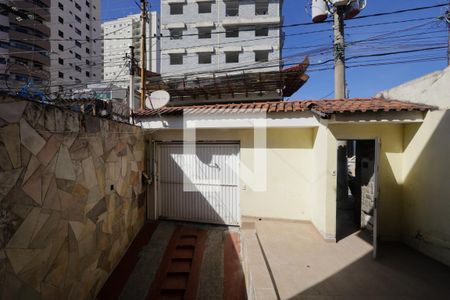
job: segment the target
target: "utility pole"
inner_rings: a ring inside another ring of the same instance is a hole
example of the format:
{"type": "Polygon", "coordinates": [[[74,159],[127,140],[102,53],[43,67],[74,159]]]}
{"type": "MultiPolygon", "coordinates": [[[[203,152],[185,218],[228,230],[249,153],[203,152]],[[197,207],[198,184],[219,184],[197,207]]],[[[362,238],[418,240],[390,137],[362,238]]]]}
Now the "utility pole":
{"type": "Polygon", "coordinates": [[[130,77],[129,90],[129,101],[130,117],[130,121],[132,121],[132,116],[135,109],[134,105],[135,99],[135,79],[134,81],[135,73],[135,59],[134,46],[130,46],[130,68],[129,73],[130,77]]]}
{"type": "Polygon", "coordinates": [[[346,89],[345,66],[345,47],[344,24],[344,18],[345,6],[334,6],[334,48],[335,70],[335,98],[340,99],[346,98],[346,89]]]}
{"type": "Polygon", "coordinates": [[[141,0],[141,41],[140,39],[141,47],[140,61],[141,73],[141,86],[140,93],[141,91],[140,100],[140,110],[144,110],[145,99],[146,95],[146,86],[145,88],[146,80],[146,27],[147,19],[146,0],[141,0]]]}

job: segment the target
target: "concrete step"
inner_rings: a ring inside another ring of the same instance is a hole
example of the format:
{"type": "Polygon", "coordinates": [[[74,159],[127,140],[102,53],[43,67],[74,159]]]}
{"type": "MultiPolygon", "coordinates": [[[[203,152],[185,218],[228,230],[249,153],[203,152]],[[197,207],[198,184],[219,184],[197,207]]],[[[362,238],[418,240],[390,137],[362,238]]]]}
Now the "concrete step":
{"type": "Polygon", "coordinates": [[[243,262],[243,266],[245,274],[248,299],[250,300],[255,299],[277,299],[277,295],[271,279],[270,273],[264,258],[263,251],[258,241],[256,230],[254,226],[247,226],[251,229],[242,229],[241,232],[242,246],[243,262]]]}

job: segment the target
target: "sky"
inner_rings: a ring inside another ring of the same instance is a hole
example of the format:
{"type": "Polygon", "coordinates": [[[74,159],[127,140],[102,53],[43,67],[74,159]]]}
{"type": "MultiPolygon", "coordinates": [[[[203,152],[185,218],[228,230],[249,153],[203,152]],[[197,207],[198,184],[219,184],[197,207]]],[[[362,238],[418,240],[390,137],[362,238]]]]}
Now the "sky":
{"type": "MultiPolygon", "coordinates": [[[[441,70],[447,66],[447,50],[443,48],[447,43],[448,35],[447,28],[443,21],[436,20],[438,16],[442,16],[445,11],[444,7],[379,17],[350,20],[346,21],[346,41],[349,45],[347,49],[347,84],[348,96],[352,98],[370,97],[382,91],[437,70],[441,70]],[[385,55],[388,53],[410,51],[394,55],[385,55]],[[443,49],[422,50],[439,47],[443,49]],[[369,57],[374,54],[383,56],[369,57]]],[[[332,58],[332,23],[324,23],[287,27],[283,29],[286,36],[283,52],[284,64],[293,64],[301,62],[307,54],[312,65],[308,69],[309,80],[301,89],[288,100],[297,99],[311,99],[334,98],[334,74],[332,62],[322,64],[332,58]],[[313,33],[310,31],[322,31],[313,33]]],[[[447,0],[367,0],[367,7],[361,12],[360,16],[445,3],[447,0]]],[[[284,25],[311,23],[310,9],[308,7],[308,0],[284,0],[283,12],[284,20],[284,25]]],[[[134,0],[102,0],[102,20],[107,20],[140,12],[134,0]]],[[[159,1],[150,1],[152,10],[159,10],[159,1]]]]}

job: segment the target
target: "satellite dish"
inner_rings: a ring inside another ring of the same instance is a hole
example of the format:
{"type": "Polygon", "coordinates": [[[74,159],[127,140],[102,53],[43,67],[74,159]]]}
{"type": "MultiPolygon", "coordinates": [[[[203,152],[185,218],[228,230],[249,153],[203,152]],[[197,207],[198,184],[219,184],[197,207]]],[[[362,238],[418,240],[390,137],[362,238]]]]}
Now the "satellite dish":
{"type": "Polygon", "coordinates": [[[165,106],[169,103],[170,99],[170,94],[166,91],[162,90],[158,90],[153,92],[148,96],[147,97],[145,103],[147,108],[150,109],[157,109],[161,108],[165,106]]]}

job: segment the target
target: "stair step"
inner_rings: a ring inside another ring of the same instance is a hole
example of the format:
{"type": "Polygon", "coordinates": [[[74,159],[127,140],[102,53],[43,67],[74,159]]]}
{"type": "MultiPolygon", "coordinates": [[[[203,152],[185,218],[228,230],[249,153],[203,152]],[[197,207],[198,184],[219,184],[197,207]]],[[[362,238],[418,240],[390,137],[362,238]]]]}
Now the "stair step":
{"type": "Polygon", "coordinates": [[[186,274],[173,274],[167,273],[166,278],[162,285],[161,290],[185,290],[187,286],[188,279],[188,275],[186,274]]]}
{"type": "Polygon", "coordinates": [[[169,273],[188,273],[191,271],[191,267],[192,263],[191,261],[173,261],[173,259],[169,268],[169,273]]]}

